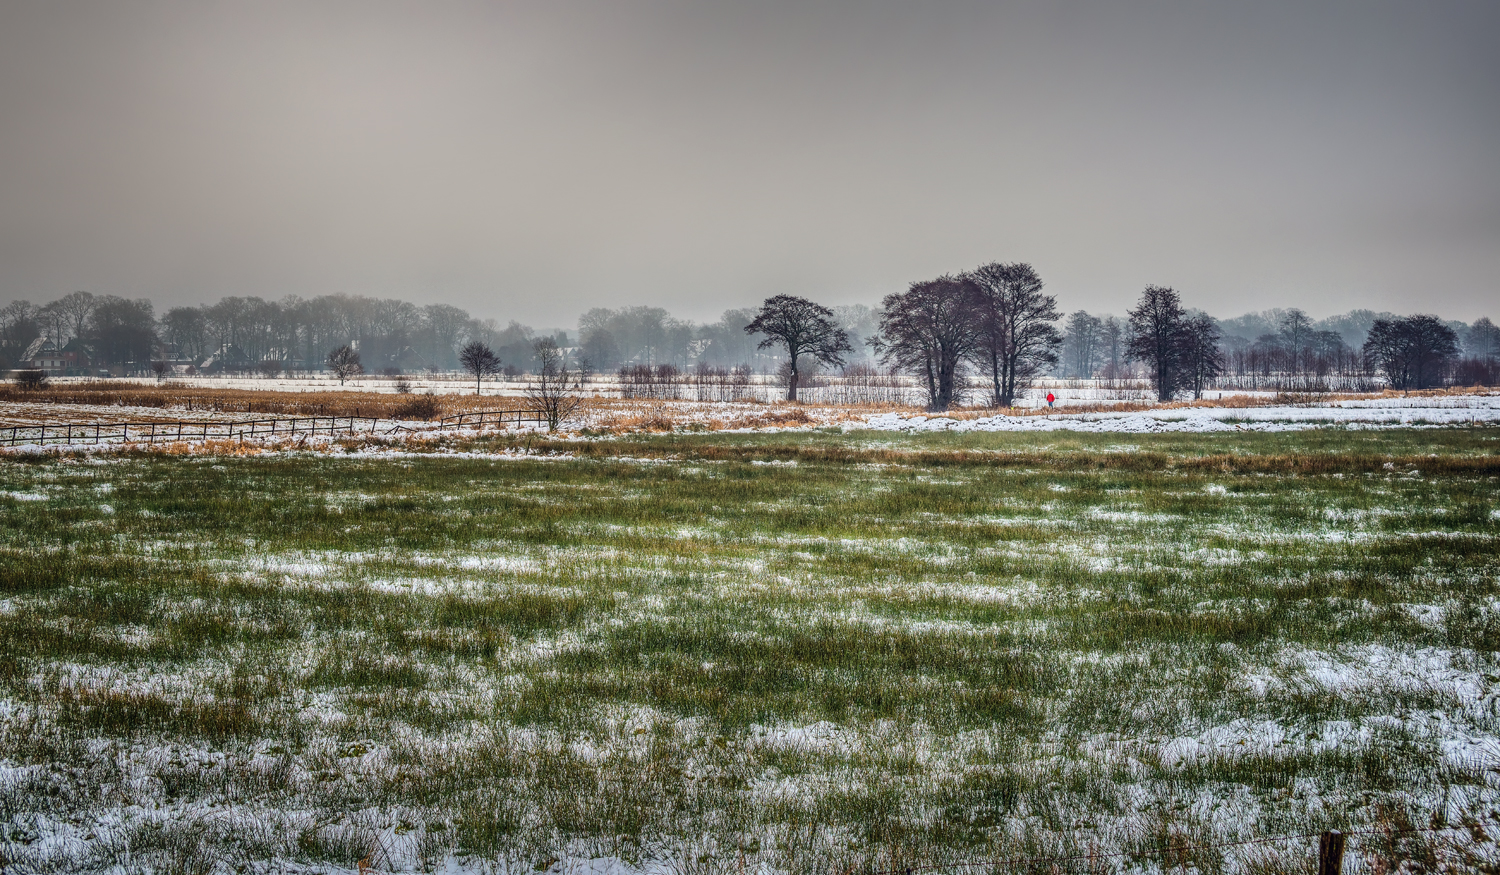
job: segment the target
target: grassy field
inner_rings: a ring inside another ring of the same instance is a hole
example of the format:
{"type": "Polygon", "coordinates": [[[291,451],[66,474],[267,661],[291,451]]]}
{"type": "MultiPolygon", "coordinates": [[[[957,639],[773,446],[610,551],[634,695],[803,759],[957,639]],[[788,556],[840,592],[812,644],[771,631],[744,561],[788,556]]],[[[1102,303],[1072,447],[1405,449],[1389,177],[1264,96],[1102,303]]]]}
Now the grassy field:
{"type": "Polygon", "coordinates": [[[1008,857],[1124,853],[1034,870],[1309,872],[1310,839],[1162,854],[1163,849],[1342,828],[1388,831],[1351,840],[1351,862],[1370,870],[1398,857],[1419,871],[1496,865],[1500,816],[1500,429],[1471,428],[1227,435],[945,434],[912,437],[864,432],[645,436],[587,441],[471,442],[469,455],[347,457],[326,453],[180,457],[148,453],[0,461],[0,871],[278,871],[299,866],[545,870],[599,857],[678,872],[865,872],[1008,857]]]}

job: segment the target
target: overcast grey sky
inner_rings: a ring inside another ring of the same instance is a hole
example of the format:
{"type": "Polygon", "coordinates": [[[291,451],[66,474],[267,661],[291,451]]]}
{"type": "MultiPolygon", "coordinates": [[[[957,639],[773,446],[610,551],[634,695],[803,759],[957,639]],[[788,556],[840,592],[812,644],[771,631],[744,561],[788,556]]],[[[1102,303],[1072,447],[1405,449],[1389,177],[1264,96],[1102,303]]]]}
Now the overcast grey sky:
{"type": "Polygon", "coordinates": [[[479,315],[567,326],[587,307],[655,304],[698,320],[784,292],[831,304],[872,303],[909,282],[995,260],[1032,262],[1066,309],[1124,312],[1147,282],[1177,287],[1187,303],[1220,315],[1294,305],[1320,316],[1357,307],[1500,318],[1500,2],[997,3],[757,2],[443,3],[0,0],[0,297],[44,301],[76,289],[154,298],[160,307],[240,295],[355,293],[455,303],[479,315]]]}

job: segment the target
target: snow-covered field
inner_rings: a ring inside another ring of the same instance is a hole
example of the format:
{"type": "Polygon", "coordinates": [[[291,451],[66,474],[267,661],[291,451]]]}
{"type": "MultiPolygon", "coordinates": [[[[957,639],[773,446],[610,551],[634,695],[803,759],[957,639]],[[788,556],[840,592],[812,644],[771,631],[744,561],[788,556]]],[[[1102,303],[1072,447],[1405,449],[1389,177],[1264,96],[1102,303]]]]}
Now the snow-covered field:
{"type": "Polygon", "coordinates": [[[1333,828],[1384,832],[1351,837],[1350,871],[1373,871],[1382,855],[1456,871],[1500,864],[1500,483],[1491,428],[1359,431],[1358,456],[1324,455],[1320,475],[1295,466],[1301,434],[1226,433],[1211,467],[1145,433],[1125,448],[1078,431],[1079,451],[1027,449],[1024,435],[964,438],[1008,441],[1005,461],[940,452],[930,439],[796,424],[729,437],[643,436],[543,459],[489,447],[441,457],[377,447],[336,455],[290,450],[259,457],[73,455],[0,467],[0,867],[7,871],[353,871],[364,858],[380,871],[851,872],[1018,857],[1126,853],[1073,867],[1093,871],[1302,872],[1313,844],[1302,838],[1162,855],[1160,848],[1248,841],[1333,828]],[[810,446],[843,451],[837,462],[797,453],[810,446]]]}
{"type": "MultiPolygon", "coordinates": [[[[1403,397],[1396,395],[1291,404],[1217,406],[1213,401],[1118,412],[994,414],[971,410],[951,415],[927,415],[900,411],[872,413],[858,407],[679,401],[632,401],[585,399],[580,409],[561,424],[564,433],[597,436],[641,431],[702,430],[741,432],[809,431],[830,428],[912,433],[949,432],[1046,432],[1113,433],[1289,431],[1323,428],[1364,429],[1488,425],[1500,422],[1500,393],[1450,394],[1403,397]]],[[[235,423],[269,418],[265,413],[221,413],[165,408],[101,405],[0,402],[0,439],[15,446],[10,452],[32,452],[41,448],[41,432],[19,432],[13,441],[7,427],[65,423],[209,422],[218,424],[212,439],[279,447],[290,441],[299,447],[336,444],[349,436],[242,435],[235,423]]],[[[356,436],[392,441],[427,441],[444,433],[437,422],[385,419],[378,422],[358,421],[351,429],[356,436]]],[[[101,442],[107,445],[126,444],[127,434],[114,431],[101,442]]],[[[545,430],[538,424],[508,425],[511,433],[545,430]]],[[[67,441],[56,432],[44,442],[53,447],[67,441]]],[[[515,406],[497,397],[495,408],[515,406]]],[[[472,436],[480,431],[469,427],[457,433],[472,436]]]]}
{"type": "Polygon", "coordinates": [[[916,432],[933,431],[1048,431],[1065,430],[1089,432],[1206,432],[1244,430],[1275,431],[1335,426],[1354,427],[1405,427],[1425,425],[1467,425],[1500,423],[1500,394],[1402,398],[1395,397],[1250,407],[1217,407],[1209,405],[1120,413],[1100,412],[1020,416],[994,416],[960,420],[942,416],[916,416],[888,413],[866,417],[865,426],[872,429],[916,432]]]}
{"type": "MultiPolygon", "coordinates": [[[[472,377],[459,374],[422,374],[399,377],[365,375],[353,377],[342,383],[335,376],[325,373],[305,373],[271,378],[255,376],[173,376],[164,385],[152,377],[111,378],[109,382],[152,389],[161,385],[190,388],[310,393],[334,391],[396,393],[402,383],[412,392],[442,395],[476,395],[476,384],[472,377]]],[[[1046,379],[1038,381],[1018,397],[1016,407],[1026,409],[1045,408],[1047,393],[1053,393],[1059,408],[1088,405],[1135,404],[1155,400],[1155,394],[1145,380],[1118,380],[1110,381],[1046,379]]],[[[840,377],[822,378],[802,388],[802,400],[815,404],[838,404],[859,393],[859,388],[840,377]]],[[[522,399],[528,388],[528,376],[486,379],[478,385],[480,396],[501,399],[522,399]]],[[[745,390],[755,402],[772,403],[784,397],[785,390],[771,375],[754,374],[745,390]]],[[[620,399],[624,387],[614,375],[595,375],[580,389],[584,395],[620,399]]],[[[906,405],[921,406],[921,387],[911,377],[897,379],[898,388],[868,390],[884,399],[893,393],[906,405]]],[[[1275,391],[1213,388],[1204,394],[1207,400],[1234,398],[1273,398],[1275,391]]],[[[675,401],[699,400],[698,389],[687,374],[673,391],[675,401]]],[[[90,377],[54,377],[51,382],[62,387],[86,386],[97,381],[90,377]]],[[[984,393],[976,388],[967,395],[975,398],[984,393]]]]}

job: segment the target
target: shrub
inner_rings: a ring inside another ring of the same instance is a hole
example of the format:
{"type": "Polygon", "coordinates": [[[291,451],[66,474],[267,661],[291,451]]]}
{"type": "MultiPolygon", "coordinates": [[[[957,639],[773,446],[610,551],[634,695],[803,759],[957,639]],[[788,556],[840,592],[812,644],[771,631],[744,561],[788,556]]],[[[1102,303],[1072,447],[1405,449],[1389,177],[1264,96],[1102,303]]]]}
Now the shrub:
{"type": "Polygon", "coordinates": [[[400,405],[392,409],[391,416],[398,419],[429,420],[436,418],[441,411],[436,397],[430,392],[426,394],[412,397],[400,405]]]}
{"type": "Polygon", "coordinates": [[[42,369],[26,369],[17,371],[14,376],[15,382],[18,387],[27,391],[33,391],[45,388],[48,380],[47,374],[42,369]]]}

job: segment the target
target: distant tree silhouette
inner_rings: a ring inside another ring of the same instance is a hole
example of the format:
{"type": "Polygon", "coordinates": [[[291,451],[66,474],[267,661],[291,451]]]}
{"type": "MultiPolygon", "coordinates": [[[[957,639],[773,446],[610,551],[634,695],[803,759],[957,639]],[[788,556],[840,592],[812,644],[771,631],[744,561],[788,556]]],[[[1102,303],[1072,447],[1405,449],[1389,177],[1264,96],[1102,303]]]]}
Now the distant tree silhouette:
{"type": "Polygon", "coordinates": [[[847,334],[835,322],[832,310],[800,297],[788,295],[778,295],[765,300],[755,319],[743,328],[745,333],[767,335],[757,346],[764,349],[779,345],[786,350],[789,360],[787,383],[787,400],[796,402],[800,377],[799,366],[803,356],[831,367],[844,365],[844,354],[852,351],[847,334]]]}
{"type": "Polygon", "coordinates": [[[87,326],[97,304],[95,296],[85,291],[74,291],[52,303],[67,322],[72,337],[83,337],[87,326]]]}
{"type": "Polygon", "coordinates": [[[1293,376],[1300,376],[1303,372],[1314,332],[1311,319],[1302,309],[1292,308],[1283,312],[1277,322],[1277,333],[1286,354],[1287,369],[1293,376]]]}
{"type": "Polygon", "coordinates": [[[1404,390],[1428,388],[1440,384],[1459,351],[1457,334],[1434,315],[1416,315],[1394,320],[1376,319],[1363,348],[1367,361],[1382,373],[1393,388],[1404,390]]]}
{"type": "Polygon", "coordinates": [[[330,369],[339,377],[341,387],[348,377],[357,375],[363,372],[359,353],[349,345],[345,344],[334,349],[328,354],[327,361],[330,369]]]}
{"type": "Polygon", "coordinates": [[[1125,369],[1125,356],[1127,355],[1128,323],[1112,315],[1101,319],[1102,333],[1101,337],[1102,355],[1104,359],[1104,375],[1110,379],[1118,379],[1125,369]]]}
{"type": "Polygon", "coordinates": [[[1469,327],[1465,338],[1468,355],[1486,361],[1493,361],[1500,357],[1500,326],[1496,326],[1488,317],[1481,317],[1469,327]]]}
{"type": "Polygon", "coordinates": [[[190,358],[196,364],[212,351],[209,347],[208,323],[202,307],[182,306],[169,309],[161,319],[164,338],[168,343],[175,345],[180,353],[190,358]]]}
{"type": "Polygon", "coordinates": [[[873,345],[883,361],[924,378],[930,410],[945,411],[955,402],[962,362],[974,354],[980,342],[980,325],[975,316],[975,289],[968,279],[946,275],[933,280],[912,283],[906,292],[887,295],[883,301],[879,337],[873,345]]]}
{"type": "Polygon", "coordinates": [[[1205,386],[1223,373],[1225,368],[1224,355],[1220,345],[1222,335],[1215,321],[1209,316],[1201,314],[1187,320],[1183,328],[1181,358],[1187,382],[1193,392],[1195,400],[1201,398],[1205,386]]]}
{"type": "Polygon", "coordinates": [[[1174,289],[1152,285],[1146,287],[1136,307],[1128,312],[1130,333],[1128,350],[1131,357],[1146,363],[1151,368],[1151,378],[1160,402],[1170,400],[1182,386],[1185,376],[1182,366],[1186,318],[1179,295],[1174,289]]]}
{"type": "Polygon", "coordinates": [[[1063,375],[1086,379],[1091,378],[1099,365],[1105,341],[1105,328],[1101,319],[1080,309],[1069,315],[1064,328],[1064,349],[1063,375]]]}
{"type": "Polygon", "coordinates": [[[997,407],[1011,407],[1018,393],[1026,388],[1035,377],[1057,364],[1062,337],[1053,324],[1060,316],[1055,297],[1043,293],[1043,282],[1030,265],[990,263],[964,275],[972,288],[972,304],[979,328],[972,357],[979,366],[989,372],[992,382],[991,405],[997,407]]]}
{"type": "Polygon", "coordinates": [[[500,370],[500,359],[488,345],[478,340],[470,340],[459,351],[459,361],[464,370],[476,378],[476,395],[480,394],[480,386],[483,376],[497,374],[500,370]]]}
{"type": "Polygon", "coordinates": [[[11,303],[0,309],[0,370],[26,365],[22,360],[28,348],[42,333],[42,327],[36,317],[39,310],[27,300],[19,300],[11,303]]]}
{"type": "Polygon", "coordinates": [[[602,327],[595,327],[588,330],[582,338],[580,355],[589,362],[590,372],[603,372],[615,368],[620,362],[621,355],[616,339],[611,331],[602,327]]]}
{"type": "Polygon", "coordinates": [[[93,300],[94,306],[88,321],[87,337],[93,347],[95,360],[146,371],[158,343],[152,304],[148,299],[130,300],[114,296],[102,296],[93,300]]]}

